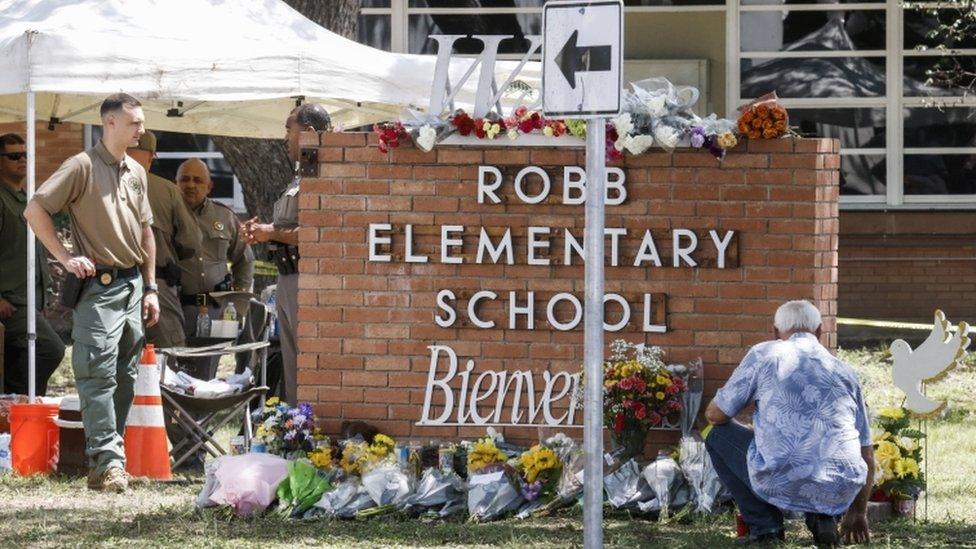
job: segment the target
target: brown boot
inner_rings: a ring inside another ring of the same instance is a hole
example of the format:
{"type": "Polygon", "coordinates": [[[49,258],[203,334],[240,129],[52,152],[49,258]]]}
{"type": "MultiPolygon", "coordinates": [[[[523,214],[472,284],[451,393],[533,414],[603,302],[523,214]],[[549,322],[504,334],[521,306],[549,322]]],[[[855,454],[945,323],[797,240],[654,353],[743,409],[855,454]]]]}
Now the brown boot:
{"type": "Polygon", "coordinates": [[[128,480],[125,472],[120,466],[111,466],[105,472],[100,475],[95,475],[93,472],[88,475],[88,488],[92,490],[101,491],[106,491],[118,493],[124,493],[128,488],[128,480]]]}

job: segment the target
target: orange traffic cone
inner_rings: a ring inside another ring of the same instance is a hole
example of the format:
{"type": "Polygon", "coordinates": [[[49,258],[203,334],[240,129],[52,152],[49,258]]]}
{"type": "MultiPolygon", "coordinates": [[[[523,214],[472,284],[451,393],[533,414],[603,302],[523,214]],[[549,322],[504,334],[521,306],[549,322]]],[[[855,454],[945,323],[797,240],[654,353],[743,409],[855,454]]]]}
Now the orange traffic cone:
{"type": "Polygon", "coordinates": [[[169,458],[168,440],[165,428],[160,389],[160,377],[153,345],[147,343],[140,360],[133,404],[128,415],[124,439],[126,459],[126,471],[134,477],[145,477],[156,480],[170,480],[172,476],[169,458]]]}

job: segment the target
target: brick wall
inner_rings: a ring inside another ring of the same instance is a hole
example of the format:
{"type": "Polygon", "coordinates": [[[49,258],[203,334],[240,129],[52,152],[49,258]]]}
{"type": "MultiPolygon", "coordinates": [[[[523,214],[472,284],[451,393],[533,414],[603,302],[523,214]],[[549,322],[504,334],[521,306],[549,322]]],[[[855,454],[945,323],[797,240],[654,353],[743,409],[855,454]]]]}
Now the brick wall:
{"type": "MultiPolygon", "coordinates": [[[[46,123],[38,121],[35,134],[37,151],[36,180],[39,185],[44,182],[60,165],[64,160],[82,151],[84,143],[83,132],[83,125],[67,123],[55,125],[53,130],[48,130],[46,123]]],[[[26,125],[22,123],[0,123],[0,134],[12,132],[18,134],[26,140],[26,125]]]]}
{"type": "Polygon", "coordinates": [[[971,212],[849,212],[841,214],[839,259],[840,277],[838,292],[839,314],[845,317],[931,322],[934,309],[941,308],[951,321],[972,320],[976,311],[976,293],[972,292],[972,280],[976,279],[976,219],[971,212]]]}
{"type": "MultiPolygon", "coordinates": [[[[578,371],[583,355],[583,329],[557,333],[537,314],[536,330],[478,329],[463,323],[444,329],[433,323],[436,291],[450,288],[463,297],[483,288],[495,291],[583,292],[583,266],[527,266],[523,258],[514,265],[441,264],[436,256],[427,264],[367,262],[367,230],[370,223],[435,227],[447,224],[512,228],[515,235],[530,225],[583,228],[585,207],[562,205],[557,197],[533,206],[515,200],[511,185],[512,174],[527,165],[542,166],[550,175],[557,195],[564,165],[585,166],[581,149],[440,147],[427,154],[408,145],[380,154],[367,134],[344,133],[325,136],[319,151],[321,177],[303,180],[300,201],[301,241],[299,399],[313,402],[327,432],[337,432],[341,419],[367,420],[394,436],[439,437],[478,436],[484,427],[418,427],[430,361],[428,344],[451,345],[462,363],[473,358],[476,369],[578,371]],[[505,175],[503,204],[478,204],[476,194],[478,165],[497,166],[505,175]]],[[[706,367],[707,395],[725,380],[749,346],[770,337],[772,313],[783,300],[813,298],[825,315],[825,344],[836,345],[838,146],[834,140],[781,140],[741,145],[721,164],[704,152],[649,153],[618,164],[626,173],[629,199],[621,206],[607,208],[606,227],[635,227],[666,231],[671,228],[737,230],[738,268],[606,267],[606,291],[667,293],[667,334],[644,334],[636,324],[608,336],[663,346],[671,363],[702,357],[706,367]]],[[[509,433],[533,439],[539,432],[532,429],[509,433]]],[[[502,312],[488,308],[483,315],[500,321],[502,312]]],[[[307,135],[306,146],[320,146],[313,135],[307,135]]],[[[471,255],[472,245],[466,240],[465,254],[471,255]]]]}

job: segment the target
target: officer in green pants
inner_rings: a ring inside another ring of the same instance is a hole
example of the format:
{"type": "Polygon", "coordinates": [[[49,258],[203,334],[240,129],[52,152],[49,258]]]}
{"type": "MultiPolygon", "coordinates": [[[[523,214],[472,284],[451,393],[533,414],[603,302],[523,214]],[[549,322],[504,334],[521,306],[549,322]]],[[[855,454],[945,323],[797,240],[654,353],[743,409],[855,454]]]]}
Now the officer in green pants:
{"type": "Polygon", "coordinates": [[[25,217],[45,247],[68,271],[81,281],[81,290],[74,309],[72,334],[74,342],[72,362],[81,403],[87,453],[91,468],[87,484],[90,489],[123,492],[128,488],[123,437],[126,420],[132,403],[139,356],[144,340],[143,320],[148,327],[157,323],[159,312],[154,260],[155,248],[145,170],[125,153],[126,148],[135,145],[144,131],[144,116],[139,100],[121,92],[106,98],[100,107],[104,135],[96,146],[70,158],[39,188],[25,209],[25,217]],[[73,253],[69,253],[56,236],[51,215],[66,210],[70,217],[74,242],[73,253]]]}

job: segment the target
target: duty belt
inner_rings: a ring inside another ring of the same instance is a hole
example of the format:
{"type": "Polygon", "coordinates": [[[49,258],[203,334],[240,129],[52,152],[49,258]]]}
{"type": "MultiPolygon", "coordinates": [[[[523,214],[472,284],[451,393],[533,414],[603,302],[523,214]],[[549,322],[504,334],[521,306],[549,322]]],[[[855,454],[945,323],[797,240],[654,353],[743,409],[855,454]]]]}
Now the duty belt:
{"type": "Polygon", "coordinates": [[[115,280],[120,279],[126,280],[134,278],[140,275],[139,266],[133,266],[128,268],[108,267],[96,267],[95,279],[103,286],[110,286],[115,280]]]}
{"type": "Polygon", "coordinates": [[[273,261],[278,271],[279,275],[288,275],[298,273],[298,263],[300,256],[298,247],[279,243],[272,243],[269,252],[270,260],[273,261]]]}

